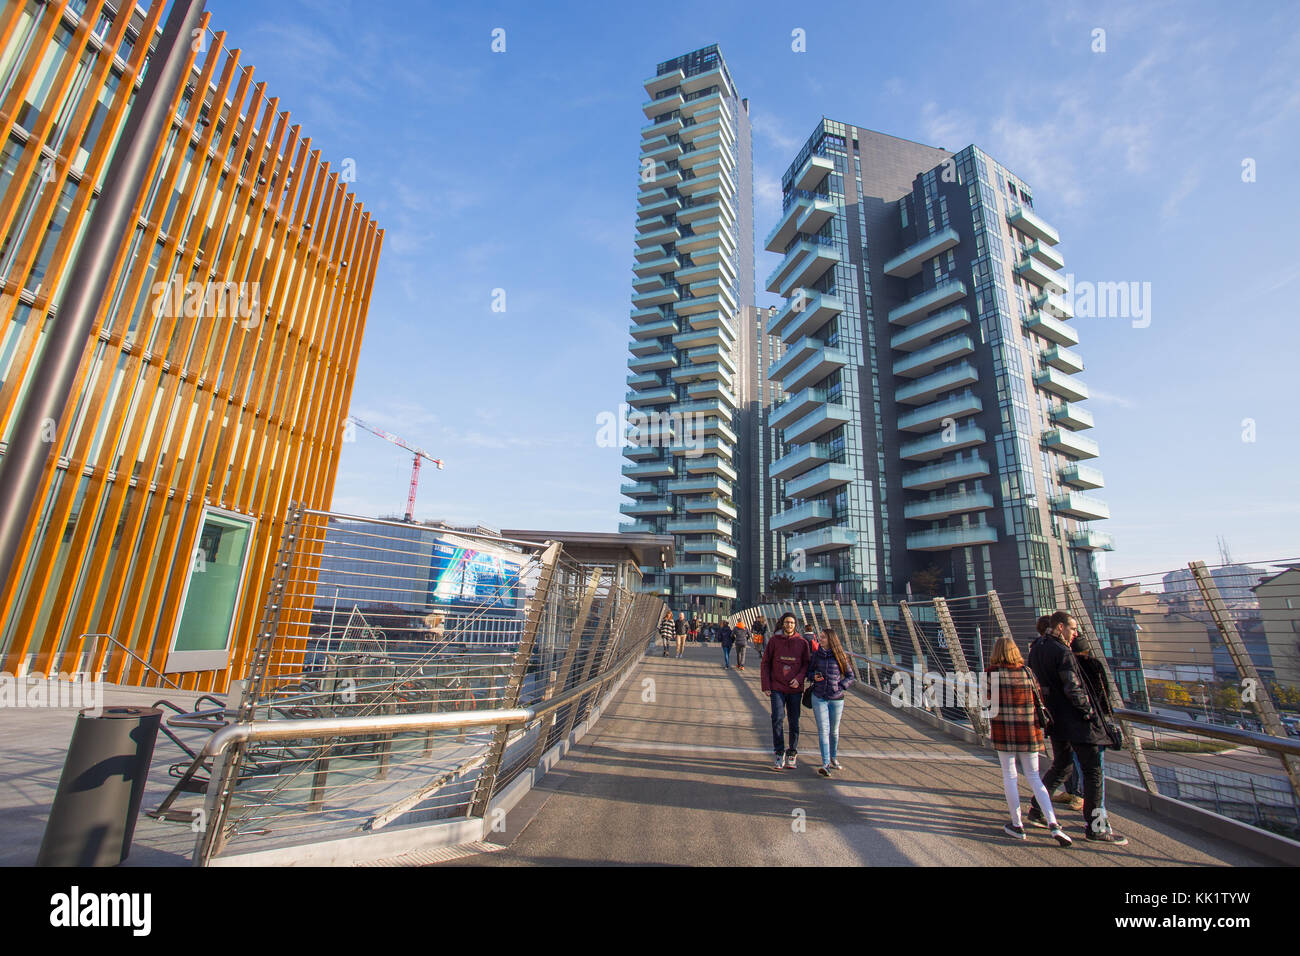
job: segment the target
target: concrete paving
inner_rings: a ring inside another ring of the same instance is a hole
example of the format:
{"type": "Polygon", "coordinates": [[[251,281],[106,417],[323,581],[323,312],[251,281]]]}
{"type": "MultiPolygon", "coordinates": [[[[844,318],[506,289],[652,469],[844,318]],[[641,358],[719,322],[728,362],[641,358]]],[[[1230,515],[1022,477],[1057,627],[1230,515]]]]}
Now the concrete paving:
{"type": "Polygon", "coordinates": [[[1064,825],[1077,842],[1070,849],[1059,848],[1043,829],[1027,828],[1028,841],[1014,841],[1001,831],[1008,814],[995,755],[909,721],[887,705],[849,695],[841,728],[840,759],[846,768],[829,779],[819,776],[817,733],[811,711],[801,711],[798,769],[774,772],[768,701],[759,688],[759,671],[752,653],[746,671],[723,670],[719,648],[692,646],[683,660],[647,657],[588,736],[507,816],[505,830],[487,838],[506,848],[442,865],[584,865],[607,864],[718,865],[1236,866],[1271,865],[1271,861],[1217,838],[1112,800],[1109,805],[1114,828],[1132,841],[1124,848],[1084,843],[1082,814],[1057,807],[1064,825]]]}

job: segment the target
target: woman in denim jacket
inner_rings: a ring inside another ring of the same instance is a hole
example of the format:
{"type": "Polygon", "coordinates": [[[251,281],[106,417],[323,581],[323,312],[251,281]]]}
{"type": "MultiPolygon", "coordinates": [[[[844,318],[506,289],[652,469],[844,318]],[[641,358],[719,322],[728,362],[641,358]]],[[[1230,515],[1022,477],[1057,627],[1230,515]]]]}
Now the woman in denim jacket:
{"type": "Polygon", "coordinates": [[[828,778],[832,769],[843,769],[837,758],[839,728],[844,704],[844,691],[856,681],[850,659],[844,650],[837,634],[831,628],[824,628],[817,650],[812,653],[806,678],[812,683],[812,704],[819,737],[819,742],[823,764],[817,773],[828,778]]]}

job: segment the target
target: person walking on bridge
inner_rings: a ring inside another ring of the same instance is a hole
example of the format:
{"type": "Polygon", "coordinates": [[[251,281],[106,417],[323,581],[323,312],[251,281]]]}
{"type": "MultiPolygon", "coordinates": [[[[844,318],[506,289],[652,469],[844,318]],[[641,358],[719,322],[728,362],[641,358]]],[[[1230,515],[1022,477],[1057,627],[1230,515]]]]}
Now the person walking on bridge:
{"type": "Polygon", "coordinates": [[[670,647],[674,641],[676,632],[675,624],[672,612],[670,608],[665,608],[664,616],[659,626],[659,630],[662,646],[662,656],[667,658],[670,654],[670,647]]]}
{"type": "Polygon", "coordinates": [[[735,640],[734,634],[732,629],[725,620],[717,624],[717,635],[722,648],[723,664],[724,669],[730,669],[731,650],[735,640]]]}
{"type": "Polygon", "coordinates": [[[677,650],[676,657],[679,659],[683,657],[685,648],[685,644],[687,633],[687,623],[684,612],[679,612],[675,627],[676,646],[677,650]]]}
{"type": "Polygon", "coordinates": [[[735,655],[737,669],[741,671],[745,670],[744,664],[747,648],[750,640],[749,633],[742,620],[737,620],[733,627],[735,655]]]}
{"type": "Polygon", "coordinates": [[[1003,828],[1008,835],[1021,840],[1026,839],[1022,822],[1016,762],[1040,805],[1046,807],[1045,820],[1058,844],[1064,847],[1072,843],[1057,821],[1038,771],[1038,757],[1045,744],[1043,721],[1039,711],[1040,694],[1033,673],[1026,667],[1020,650],[1012,639],[1002,636],[995,643],[987,671],[990,683],[990,699],[996,703],[996,708],[990,715],[990,736],[1001,765],[1005,794],[1010,814],[1010,823],[1003,828]]]}
{"type": "Polygon", "coordinates": [[[761,664],[761,690],[770,694],[773,743],[775,758],[774,770],[795,769],[796,763],[802,691],[810,657],[809,645],[799,633],[794,615],[788,612],[779,619],[776,632],[768,643],[761,664]],[[790,737],[787,750],[784,732],[784,724],[788,721],[790,737]]]}
{"type": "Polygon", "coordinates": [[[856,682],[853,666],[836,633],[830,628],[822,628],[820,648],[811,654],[806,677],[812,682],[812,707],[818,732],[822,763],[818,771],[821,776],[830,777],[832,769],[839,770],[844,769],[837,759],[839,728],[844,705],[845,690],[856,682]]]}
{"type": "Polygon", "coordinates": [[[755,620],[751,628],[754,640],[757,645],[761,660],[766,648],[767,624],[763,616],[759,615],[755,620]]]}
{"type": "MultiPolygon", "coordinates": [[[[1052,719],[1051,736],[1054,760],[1041,782],[1049,795],[1066,775],[1076,753],[1081,764],[1084,789],[1085,836],[1088,841],[1123,846],[1129,841],[1111,829],[1103,798],[1104,781],[1101,762],[1101,747],[1112,744],[1102,719],[1082,680],[1070,646],[1079,633],[1075,619],[1065,611],[1057,611],[1051,617],[1048,634],[1031,648],[1030,665],[1042,689],[1045,703],[1052,719]]],[[[1029,814],[1029,823],[1046,826],[1045,811],[1036,798],[1029,814]]]]}

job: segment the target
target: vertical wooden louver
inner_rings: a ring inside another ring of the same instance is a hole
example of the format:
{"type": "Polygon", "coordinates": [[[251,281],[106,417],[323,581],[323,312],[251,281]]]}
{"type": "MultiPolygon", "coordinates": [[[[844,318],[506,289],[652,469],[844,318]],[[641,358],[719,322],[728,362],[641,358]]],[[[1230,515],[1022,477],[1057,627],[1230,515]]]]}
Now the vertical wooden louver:
{"type": "MultiPolygon", "coordinates": [[[[29,516],[18,573],[0,585],[0,670],[61,671],[81,653],[84,633],[109,632],[141,659],[114,652],[105,680],[154,685],[165,661],[205,504],[256,518],[228,669],[181,675],[185,688],[220,691],[244,667],[291,501],[326,509],[332,495],[340,442],[383,233],[240,58],[222,33],[209,34],[204,16],[205,43],[192,45],[187,83],[172,91],[173,121],[155,146],[150,174],[135,207],[136,227],[120,240],[96,336],[87,341],[73,396],[51,434],[58,450],[49,458],[37,511],[29,516]],[[205,307],[194,315],[158,304],[157,289],[175,277],[182,283],[232,283],[257,291],[258,312],[245,318],[205,307]]],[[[41,346],[41,330],[54,318],[74,249],[126,115],[165,2],[105,8],[104,1],[27,3],[6,2],[0,15],[0,370],[0,439],[7,441],[41,346]]]]}

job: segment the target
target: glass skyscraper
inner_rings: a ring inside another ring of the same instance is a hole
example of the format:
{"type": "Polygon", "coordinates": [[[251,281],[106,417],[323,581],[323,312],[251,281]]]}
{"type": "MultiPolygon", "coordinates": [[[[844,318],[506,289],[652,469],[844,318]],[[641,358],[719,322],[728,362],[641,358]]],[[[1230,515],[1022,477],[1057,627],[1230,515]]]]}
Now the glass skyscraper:
{"type": "Polygon", "coordinates": [[[729,611],[739,594],[736,581],[739,542],[745,541],[753,497],[735,494],[747,445],[757,433],[757,419],[740,414],[753,387],[745,374],[744,317],[754,312],[751,134],[746,100],[741,99],[717,46],[709,46],[658,64],[655,75],[646,81],[641,150],[626,404],[630,423],[622,492],[631,499],[620,510],[633,521],[621,524],[621,531],[673,534],[676,554],[671,569],[645,568],[644,588],[660,595],[676,610],[714,615],[729,611]]]}
{"type": "Polygon", "coordinates": [[[1082,433],[1093,426],[1076,345],[1056,231],[1034,212],[1031,187],[973,145],[953,153],[823,118],[782,178],[783,213],[763,244],[783,257],[764,285],[788,301],[767,321],[766,332],[780,338],[786,350],[767,370],[787,395],[767,416],[765,438],[777,455],[766,471],[772,498],[781,510],[770,517],[775,552],[765,564],[794,578],[796,598],[865,601],[915,588],[957,596],[999,590],[1005,601],[1042,609],[1060,604],[1053,582],[1076,579],[1086,595],[1097,593],[1093,554],[1112,545],[1090,522],[1108,517],[1106,504],[1085,493],[1102,485],[1096,442],[1082,433]]]}

